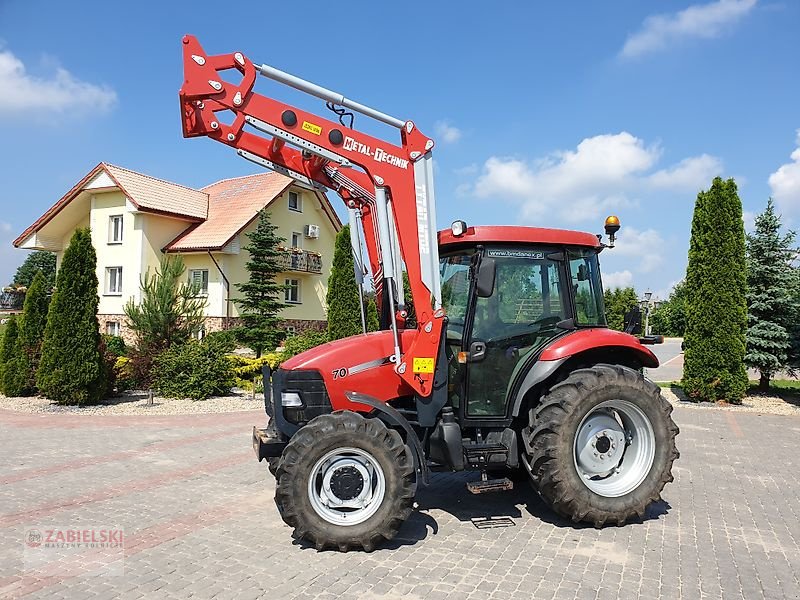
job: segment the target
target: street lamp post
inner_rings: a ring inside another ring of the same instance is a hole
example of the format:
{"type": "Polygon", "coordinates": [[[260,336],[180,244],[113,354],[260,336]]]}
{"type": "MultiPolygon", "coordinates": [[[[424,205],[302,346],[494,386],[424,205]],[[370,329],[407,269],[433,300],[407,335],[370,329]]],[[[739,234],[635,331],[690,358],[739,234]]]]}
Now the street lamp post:
{"type": "Polygon", "coordinates": [[[644,293],[644,298],[640,301],[640,305],[643,310],[645,314],[645,335],[649,336],[651,332],[650,331],[649,318],[651,310],[651,304],[652,292],[649,290],[644,293]]]}

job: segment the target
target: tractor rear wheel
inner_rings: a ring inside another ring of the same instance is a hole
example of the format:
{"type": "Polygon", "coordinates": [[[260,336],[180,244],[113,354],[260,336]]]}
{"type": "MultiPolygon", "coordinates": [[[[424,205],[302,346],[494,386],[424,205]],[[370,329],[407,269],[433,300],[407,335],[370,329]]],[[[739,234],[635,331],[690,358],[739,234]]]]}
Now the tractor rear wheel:
{"type": "Polygon", "coordinates": [[[317,417],[297,432],[286,447],[277,468],[276,502],[283,520],[294,529],[296,539],[308,539],[319,551],[329,546],[344,551],[352,549],[371,551],[382,541],[392,539],[411,512],[416,487],[412,454],[399,434],[377,419],[364,417],[350,410],[317,417]]]}
{"type": "Polygon", "coordinates": [[[661,395],[657,386],[632,369],[617,365],[598,365],[592,368],[576,370],[563,381],[555,385],[535,408],[530,409],[528,427],[523,429],[522,438],[533,484],[543,499],[558,513],[576,522],[585,521],[599,528],[607,523],[624,524],[631,519],[642,518],[651,503],[658,501],[665,485],[673,480],[670,468],[679,455],[674,441],[679,430],[671,418],[672,407],[661,395]]]}

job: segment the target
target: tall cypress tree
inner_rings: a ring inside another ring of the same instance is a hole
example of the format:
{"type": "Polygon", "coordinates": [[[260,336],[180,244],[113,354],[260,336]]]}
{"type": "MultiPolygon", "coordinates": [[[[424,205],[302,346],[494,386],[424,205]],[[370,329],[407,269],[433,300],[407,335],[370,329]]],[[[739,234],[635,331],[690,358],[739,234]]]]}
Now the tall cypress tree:
{"type": "Polygon", "coordinates": [[[43,395],[62,404],[82,405],[96,403],[102,399],[106,390],[107,373],[100,347],[100,335],[97,317],[98,301],[98,281],[96,273],[96,253],[91,241],[90,229],[83,228],[75,231],[63,257],[49,311],[42,349],[42,357],[37,376],[37,384],[43,395]]]}
{"type": "Polygon", "coordinates": [[[781,217],[775,214],[773,200],[769,199],[766,210],[756,217],[754,233],[746,236],[747,244],[748,319],[746,364],[760,371],[759,390],[768,391],[771,376],[788,366],[790,347],[790,330],[797,320],[798,312],[795,301],[798,285],[798,274],[793,264],[799,253],[794,246],[795,234],[793,230],[781,235],[781,217]]]}
{"type": "Polygon", "coordinates": [[[42,343],[47,320],[49,303],[46,277],[42,271],[37,271],[27,291],[23,309],[23,314],[18,327],[18,335],[13,357],[8,363],[4,371],[4,382],[3,387],[7,396],[27,396],[35,394],[37,390],[36,381],[36,373],[40,362],[42,343]]]}
{"type": "Polygon", "coordinates": [[[362,333],[361,319],[359,306],[360,302],[355,276],[349,225],[345,225],[336,237],[332,267],[328,282],[327,298],[326,296],[329,340],[335,340],[362,333]]]}
{"type": "Polygon", "coordinates": [[[4,376],[8,363],[13,359],[18,333],[17,315],[11,315],[7,324],[0,347],[0,392],[5,393],[4,376]]]}
{"type": "Polygon", "coordinates": [[[379,319],[376,302],[374,297],[368,297],[366,300],[366,316],[367,332],[379,331],[380,327],[379,319]]]}
{"type": "Polygon", "coordinates": [[[693,218],[686,283],[688,296],[685,362],[683,384],[690,398],[700,401],[724,400],[733,403],[740,403],[747,389],[748,379],[744,364],[745,350],[745,335],[747,324],[745,240],[741,204],[734,179],[723,180],[717,176],[708,191],[702,191],[698,194],[693,218]]]}
{"type": "Polygon", "coordinates": [[[244,297],[235,301],[240,310],[242,325],[235,330],[237,340],[254,351],[259,358],[263,350],[271,350],[279,343],[282,336],[279,314],[285,305],[281,297],[286,286],[278,283],[276,278],[283,270],[279,260],[283,252],[277,249],[285,240],[276,234],[277,227],[272,224],[266,209],[262,209],[259,214],[259,220],[256,229],[248,235],[249,245],[244,248],[251,254],[246,266],[249,276],[249,281],[235,284],[244,297]]]}

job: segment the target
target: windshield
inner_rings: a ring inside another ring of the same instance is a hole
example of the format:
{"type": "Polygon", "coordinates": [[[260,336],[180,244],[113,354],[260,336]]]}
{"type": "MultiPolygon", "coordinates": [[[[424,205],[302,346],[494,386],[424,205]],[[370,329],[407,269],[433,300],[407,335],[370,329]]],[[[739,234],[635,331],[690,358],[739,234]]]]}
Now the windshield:
{"type": "Polygon", "coordinates": [[[574,248],[569,250],[569,260],[576,311],[576,324],[584,326],[606,326],[603,292],[600,277],[598,254],[596,250],[587,248],[574,248]]]}

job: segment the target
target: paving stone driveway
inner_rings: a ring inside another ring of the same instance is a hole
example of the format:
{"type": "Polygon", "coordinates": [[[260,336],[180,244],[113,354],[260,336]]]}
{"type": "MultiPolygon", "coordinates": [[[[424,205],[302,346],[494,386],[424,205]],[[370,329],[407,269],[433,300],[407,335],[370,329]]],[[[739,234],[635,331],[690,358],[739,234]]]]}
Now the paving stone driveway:
{"type": "Polygon", "coordinates": [[[604,529],[577,528],[555,518],[526,488],[484,498],[470,496],[463,487],[468,475],[436,475],[431,486],[419,493],[419,507],[393,543],[370,554],[322,552],[293,543],[273,506],[273,484],[251,453],[249,426],[261,422],[263,412],[177,417],[114,417],[26,415],[0,411],[0,597],[63,598],[399,598],[726,598],[800,598],[800,418],[752,415],[710,410],[679,408],[673,413],[682,430],[678,440],[682,455],[675,468],[675,482],[666,488],[664,504],[654,507],[645,522],[604,529]],[[29,526],[44,528],[52,524],[82,528],[113,524],[125,528],[125,575],[110,577],[29,576],[23,570],[23,534],[29,526]],[[478,530],[472,518],[511,517],[512,526],[478,530]]]}

